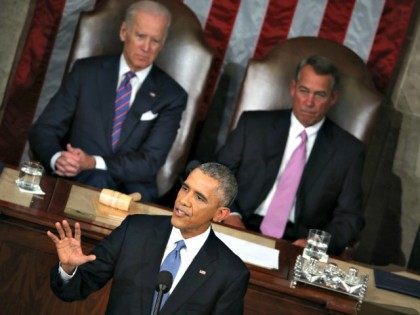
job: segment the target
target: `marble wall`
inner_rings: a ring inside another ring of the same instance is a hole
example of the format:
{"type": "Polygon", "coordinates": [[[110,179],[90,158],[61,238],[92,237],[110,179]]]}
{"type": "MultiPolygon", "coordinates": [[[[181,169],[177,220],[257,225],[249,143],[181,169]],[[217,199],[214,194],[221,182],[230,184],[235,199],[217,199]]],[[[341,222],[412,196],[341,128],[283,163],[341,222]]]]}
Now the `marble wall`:
{"type": "Polygon", "coordinates": [[[0,107],[3,102],[3,98],[15,57],[15,56],[24,40],[26,22],[28,14],[30,11],[34,2],[30,0],[0,0],[0,48],[0,107]]]}
{"type": "Polygon", "coordinates": [[[402,70],[392,97],[392,102],[397,110],[402,113],[402,123],[399,136],[397,150],[394,162],[393,171],[400,177],[402,185],[401,223],[402,231],[402,249],[407,258],[409,257],[420,221],[420,82],[420,21],[418,18],[411,40],[402,70]]]}

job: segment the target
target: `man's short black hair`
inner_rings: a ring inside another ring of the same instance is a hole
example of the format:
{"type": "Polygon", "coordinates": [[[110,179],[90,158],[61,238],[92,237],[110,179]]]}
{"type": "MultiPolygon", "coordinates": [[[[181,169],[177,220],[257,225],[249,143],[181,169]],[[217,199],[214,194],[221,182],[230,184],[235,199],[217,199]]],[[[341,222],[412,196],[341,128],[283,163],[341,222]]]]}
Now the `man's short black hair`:
{"type": "Polygon", "coordinates": [[[209,163],[205,163],[196,167],[200,170],[205,174],[215,179],[220,183],[218,189],[220,193],[221,201],[223,207],[229,207],[234,200],[237,194],[238,189],[237,182],[233,174],[228,167],[218,163],[211,162],[209,163]]]}
{"type": "Polygon", "coordinates": [[[317,55],[312,55],[300,61],[295,71],[295,80],[298,81],[301,69],[306,65],[310,65],[318,75],[331,75],[333,79],[333,83],[332,90],[335,91],[339,90],[340,78],[339,72],[338,70],[331,60],[325,57],[317,55]]]}

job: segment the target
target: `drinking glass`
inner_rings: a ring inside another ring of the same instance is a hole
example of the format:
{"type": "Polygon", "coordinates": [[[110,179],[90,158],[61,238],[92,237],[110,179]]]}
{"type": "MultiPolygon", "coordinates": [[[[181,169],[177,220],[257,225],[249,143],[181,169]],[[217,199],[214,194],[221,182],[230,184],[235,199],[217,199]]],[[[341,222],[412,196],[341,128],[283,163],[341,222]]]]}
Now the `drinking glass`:
{"type": "Polygon", "coordinates": [[[21,163],[18,178],[16,181],[17,185],[22,189],[30,191],[34,191],[39,189],[40,180],[44,172],[44,168],[39,162],[33,161],[26,161],[21,163]]]}
{"type": "Polygon", "coordinates": [[[328,261],[327,251],[331,237],[330,233],[320,230],[314,229],[310,229],[307,240],[307,244],[303,252],[303,257],[308,258],[312,258],[325,263],[328,261]]]}

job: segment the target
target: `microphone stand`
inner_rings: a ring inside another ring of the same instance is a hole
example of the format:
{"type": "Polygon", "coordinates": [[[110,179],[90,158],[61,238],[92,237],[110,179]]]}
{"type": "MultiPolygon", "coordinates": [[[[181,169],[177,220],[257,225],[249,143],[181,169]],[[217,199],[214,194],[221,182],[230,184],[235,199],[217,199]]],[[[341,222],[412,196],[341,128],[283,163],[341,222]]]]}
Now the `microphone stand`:
{"type": "Polygon", "coordinates": [[[157,297],[155,305],[153,310],[152,315],[157,315],[159,314],[162,301],[162,299],[164,292],[167,287],[165,284],[159,284],[158,287],[159,288],[157,297]]]}

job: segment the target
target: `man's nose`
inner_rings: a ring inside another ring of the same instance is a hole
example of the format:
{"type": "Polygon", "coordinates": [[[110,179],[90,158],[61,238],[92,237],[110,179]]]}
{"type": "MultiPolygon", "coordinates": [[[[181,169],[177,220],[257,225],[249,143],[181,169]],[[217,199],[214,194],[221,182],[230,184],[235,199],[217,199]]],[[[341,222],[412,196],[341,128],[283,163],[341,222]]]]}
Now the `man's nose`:
{"type": "Polygon", "coordinates": [[[189,206],[191,204],[191,200],[192,196],[191,192],[187,192],[183,194],[180,200],[183,205],[189,206]]]}
{"type": "Polygon", "coordinates": [[[308,93],[308,94],[305,101],[305,105],[309,106],[313,106],[314,105],[314,101],[315,95],[314,93],[308,93]]]}
{"type": "Polygon", "coordinates": [[[151,40],[147,38],[143,41],[143,42],[141,47],[143,51],[149,51],[151,46],[151,40]]]}

